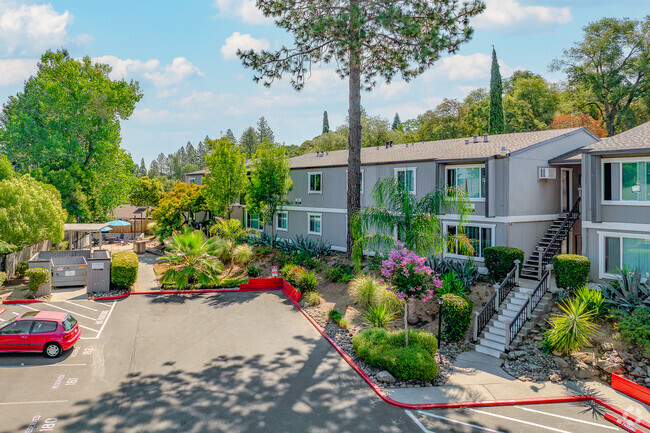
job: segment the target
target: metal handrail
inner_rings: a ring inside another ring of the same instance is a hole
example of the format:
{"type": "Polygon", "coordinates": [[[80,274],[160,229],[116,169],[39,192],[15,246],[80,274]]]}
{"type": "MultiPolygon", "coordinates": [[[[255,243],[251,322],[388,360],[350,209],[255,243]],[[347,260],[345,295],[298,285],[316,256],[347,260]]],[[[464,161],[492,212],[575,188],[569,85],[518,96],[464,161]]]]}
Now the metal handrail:
{"type": "Polygon", "coordinates": [[[517,314],[510,323],[506,323],[506,348],[508,348],[528,319],[543,297],[547,292],[549,288],[550,276],[551,272],[549,268],[544,274],[542,278],[536,287],[530,295],[517,314]]]}
{"type": "MultiPolygon", "coordinates": [[[[563,231],[566,225],[570,219],[572,219],[574,214],[580,214],[579,209],[578,211],[581,198],[579,197],[557,231],[549,243],[548,246],[540,256],[539,261],[540,259],[539,265],[541,270],[548,262],[548,256],[551,248],[554,244],[559,236],[563,231]]],[[[574,224],[577,219],[577,216],[573,221],[574,224]]]]}
{"type": "Polygon", "coordinates": [[[477,314],[475,312],[473,336],[475,341],[477,340],[479,335],[487,325],[493,316],[498,310],[500,306],[512,289],[518,282],[519,268],[520,262],[516,259],[515,265],[496,289],[492,296],[488,300],[485,306],[477,314]]]}

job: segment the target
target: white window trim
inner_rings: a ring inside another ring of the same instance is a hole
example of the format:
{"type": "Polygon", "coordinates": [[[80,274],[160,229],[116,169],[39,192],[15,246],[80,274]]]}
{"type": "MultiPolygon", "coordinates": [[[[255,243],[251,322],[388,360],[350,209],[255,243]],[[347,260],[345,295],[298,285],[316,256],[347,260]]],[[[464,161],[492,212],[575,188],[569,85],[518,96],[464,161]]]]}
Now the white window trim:
{"type": "Polygon", "coordinates": [[[570,206],[568,210],[562,212],[562,213],[571,211],[571,206],[572,208],[574,203],[573,198],[573,168],[562,167],[560,170],[560,194],[559,192],[560,198],[560,209],[562,209],[563,204],[563,196],[562,173],[564,172],[568,172],[567,177],[568,175],[569,185],[568,190],[569,206],[570,206]]]}
{"type": "MultiPolygon", "coordinates": [[[[618,275],[605,272],[605,237],[616,237],[620,239],[625,238],[632,238],[650,240],[650,234],[644,234],[625,232],[597,231],[599,248],[598,261],[598,267],[599,279],[616,279],[618,275]]],[[[622,257],[623,251],[621,239],[619,262],[622,264],[622,257]]]]}
{"type": "Polygon", "coordinates": [[[280,211],[276,213],[275,222],[275,227],[276,231],[280,231],[287,232],[288,230],[288,211],[280,211]],[[280,228],[278,222],[278,218],[280,214],[286,214],[287,228],[280,228]]]}
{"type": "Polygon", "coordinates": [[[417,167],[395,167],[394,170],[394,177],[397,181],[399,172],[403,172],[412,171],[413,173],[413,190],[410,194],[416,195],[417,193],[417,167]]]}
{"type": "MultiPolygon", "coordinates": [[[[627,157],[623,158],[601,158],[601,169],[600,173],[601,183],[601,205],[630,206],[650,206],[650,200],[643,201],[623,200],[605,200],[604,195],[605,188],[604,167],[605,163],[614,163],[637,162],[650,162],[650,157],[627,157]]],[[[619,167],[619,197],[622,197],[622,164],[619,167]]]]}
{"type": "Polygon", "coordinates": [[[308,172],[308,176],[307,180],[308,184],[308,194],[322,194],[323,178],[323,173],[324,172],[321,171],[317,172],[308,172]],[[320,175],[321,180],[320,183],[320,191],[311,190],[311,176],[314,175],[320,175]]]}
{"type": "MultiPolygon", "coordinates": [[[[360,172],[361,172],[360,193],[360,194],[364,194],[364,190],[365,176],[364,171],[365,173],[365,169],[361,169],[360,172]]],[[[346,174],[346,194],[348,190],[348,171],[347,169],[345,170],[346,174]]]]}
{"type": "Polygon", "coordinates": [[[322,236],[323,226],[322,228],[323,221],[322,214],[320,213],[307,213],[307,232],[309,235],[313,235],[322,236]],[[312,232],[310,229],[310,220],[312,216],[316,216],[320,218],[320,232],[312,232]]]}
{"type": "MultiPolygon", "coordinates": [[[[463,223],[465,228],[470,227],[487,228],[491,228],[491,246],[495,246],[496,240],[496,224],[467,223],[463,223]]],[[[445,243],[443,255],[444,257],[460,259],[466,260],[471,259],[477,262],[484,262],[484,258],[480,257],[470,256],[452,253],[448,253],[447,246],[445,243]]],[[[449,222],[443,221],[443,233],[447,233],[448,229],[448,226],[457,226],[460,224],[456,221],[454,222],[449,222]]]]}
{"type": "Polygon", "coordinates": [[[258,225],[261,227],[256,229],[248,226],[248,212],[246,208],[244,208],[244,224],[246,228],[251,228],[260,232],[260,233],[263,232],[263,226],[260,221],[259,218],[259,214],[258,217],[258,225]]]}
{"type": "MultiPolygon", "coordinates": [[[[448,178],[448,171],[453,169],[462,168],[481,168],[485,169],[486,168],[485,164],[477,164],[459,165],[453,164],[455,165],[445,165],[445,176],[444,180],[445,186],[448,178]]],[[[469,198],[469,202],[479,202],[477,203],[485,202],[485,197],[480,198],[469,198]]],[[[486,174],[487,177],[487,170],[485,170],[486,174]]],[[[484,193],[487,194],[487,189],[484,193]]]]}

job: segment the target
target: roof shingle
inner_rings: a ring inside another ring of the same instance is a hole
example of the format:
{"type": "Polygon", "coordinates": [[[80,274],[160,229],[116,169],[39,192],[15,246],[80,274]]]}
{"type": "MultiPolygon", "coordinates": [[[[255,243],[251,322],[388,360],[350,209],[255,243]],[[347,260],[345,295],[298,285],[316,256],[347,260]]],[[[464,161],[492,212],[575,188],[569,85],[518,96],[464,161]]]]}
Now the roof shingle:
{"type": "Polygon", "coordinates": [[[611,137],[604,138],[599,142],[586,147],[584,151],[593,152],[624,151],[628,151],[637,149],[642,150],[650,150],[650,121],[611,137]]]}

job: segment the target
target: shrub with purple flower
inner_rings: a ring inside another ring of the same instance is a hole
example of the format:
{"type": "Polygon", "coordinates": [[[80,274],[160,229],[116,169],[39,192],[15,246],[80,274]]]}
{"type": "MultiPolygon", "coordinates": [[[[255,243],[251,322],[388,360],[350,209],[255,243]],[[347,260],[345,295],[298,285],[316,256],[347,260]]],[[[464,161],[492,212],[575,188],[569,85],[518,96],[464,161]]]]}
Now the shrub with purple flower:
{"type": "Polygon", "coordinates": [[[399,299],[406,299],[408,298],[417,299],[425,302],[431,299],[436,294],[436,290],[442,286],[442,282],[438,275],[430,267],[425,265],[426,258],[419,256],[405,248],[398,242],[395,249],[392,249],[387,260],[382,261],[381,273],[383,277],[383,281],[389,284],[388,290],[393,291],[399,299]]]}

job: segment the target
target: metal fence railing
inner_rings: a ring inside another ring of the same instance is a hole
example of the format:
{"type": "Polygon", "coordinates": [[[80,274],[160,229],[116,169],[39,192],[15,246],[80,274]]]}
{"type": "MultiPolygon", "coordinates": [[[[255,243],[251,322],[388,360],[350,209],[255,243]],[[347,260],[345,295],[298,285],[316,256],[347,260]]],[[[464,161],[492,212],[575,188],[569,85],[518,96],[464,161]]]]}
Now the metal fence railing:
{"type": "Polygon", "coordinates": [[[518,284],[520,260],[514,260],[515,265],[513,268],[499,285],[495,287],[495,291],[480,312],[475,312],[474,322],[473,337],[474,341],[478,340],[478,337],[483,330],[487,325],[493,316],[493,315],[497,313],[501,304],[506,298],[514,286],[518,284]]]}
{"type": "Polygon", "coordinates": [[[550,278],[551,270],[547,269],[540,281],[521,308],[517,315],[513,318],[511,322],[506,322],[505,331],[506,329],[506,349],[507,349],[531,315],[533,310],[535,309],[543,297],[548,291],[550,284],[550,278]]]}

